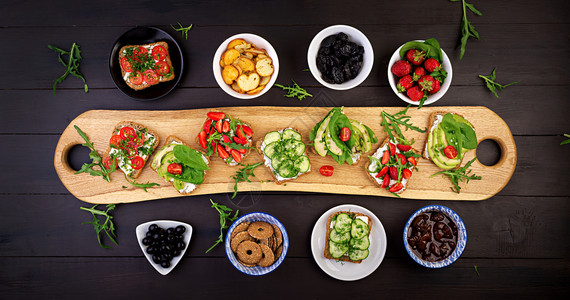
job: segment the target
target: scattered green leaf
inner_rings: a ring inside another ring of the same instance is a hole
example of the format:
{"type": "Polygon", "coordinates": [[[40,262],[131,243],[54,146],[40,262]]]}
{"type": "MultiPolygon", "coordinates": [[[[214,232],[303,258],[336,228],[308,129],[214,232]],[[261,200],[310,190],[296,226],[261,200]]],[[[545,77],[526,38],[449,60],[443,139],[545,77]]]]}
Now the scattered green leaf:
{"type": "Polygon", "coordinates": [[[89,156],[92,160],[91,164],[84,163],[80,169],[74,174],[87,173],[93,176],[102,176],[106,181],[110,182],[110,174],[114,172],[116,169],[115,159],[114,161],[113,159],[109,169],[105,169],[103,160],[95,149],[93,144],[89,140],[86,134],[75,124],[74,127],[85,142],[81,145],[91,149],[89,156]],[[95,166],[98,166],[98,170],[92,168],[95,166]]]}
{"type": "Polygon", "coordinates": [[[53,91],[55,96],[57,85],[62,82],[66,79],[68,75],[72,75],[83,80],[84,84],[84,89],[87,94],[88,88],[85,77],[80,73],[79,69],[79,65],[82,58],[81,51],[76,43],[73,43],[70,51],[69,52],[53,46],[48,44],[48,48],[54,50],[58,55],[58,59],[66,68],[66,72],[62,76],[55,80],[53,87],[53,91]],[[66,63],[63,58],[64,54],[68,56],[66,63]]]}
{"type": "MultiPolygon", "coordinates": [[[[125,175],[125,180],[133,186],[140,188],[142,188],[145,192],[149,192],[147,190],[147,188],[150,188],[154,186],[160,186],[160,184],[156,183],[149,182],[145,183],[137,183],[135,179],[132,179],[132,181],[125,175]]],[[[124,185],[123,188],[126,188],[124,185]]]]}
{"type": "Polygon", "coordinates": [[[476,156],[464,166],[454,170],[446,170],[438,172],[430,176],[430,178],[440,174],[447,176],[452,182],[454,186],[451,190],[459,194],[461,189],[458,183],[465,181],[466,185],[470,180],[481,180],[481,176],[477,176],[476,174],[471,174],[471,170],[467,170],[476,159],[476,156]]]}
{"type": "Polygon", "coordinates": [[[210,200],[212,204],[211,208],[212,207],[215,208],[218,212],[220,216],[220,234],[217,241],[216,240],[215,244],[210,247],[205,253],[207,253],[210,251],[220,243],[224,243],[223,236],[223,230],[228,228],[230,226],[225,224],[228,221],[232,222],[236,220],[238,216],[239,210],[236,211],[234,216],[232,218],[231,214],[233,210],[223,205],[220,205],[216,203],[211,199],[210,200]]]}
{"type": "Polygon", "coordinates": [[[239,182],[246,182],[244,181],[251,182],[249,176],[255,177],[255,174],[253,173],[254,169],[262,165],[263,165],[263,161],[252,165],[248,164],[236,171],[235,175],[231,177],[231,178],[235,180],[234,187],[234,192],[232,196],[232,200],[237,194],[237,190],[238,192],[237,186],[239,182]]]}
{"type": "Polygon", "coordinates": [[[93,217],[93,222],[85,222],[81,224],[89,224],[93,225],[97,235],[98,242],[101,247],[107,249],[111,249],[110,247],[103,244],[101,240],[101,232],[105,232],[108,237],[114,244],[119,245],[115,239],[116,237],[114,224],[112,220],[114,218],[109,213],[110,211],[115,209],[116,205],[114,204],[110,204],[106,205],[107,209],[104,211],[97,209],[98,203],[90,208],[80,207],[81,210],[84,210],[92,213],[93,217]],[[102,225],[98,216],[104,216],[105,220],[102,225]]]}
{"type": "Polygon", "coordinates": [[[476,271],[477,276],[480,276],[477,265],[474,265],[475,273],[476,271]]]}
{"type": "Polygon", "coordinates": [[[308,96],[309,97],[313,97],[312,95],[308,93],[305,89],[301,88],[294,80],[292,80],[293,84],[293,86],[289,86],[285,87],[285,86],[278,84],[274,85],[288,92],[283,96],[290,98],[296,97],[300,100],[301,100],[308,96]]]}
{"type": "MultiPolygon", "coordinates": [[[[466,8],[468,8],[476,15],[480,16],[483,14],[475,8],[473,4],[468,3],[464,0],[461,0],[462,4],[462,8],[463,14],[461,22],[461,32],[462,36],[460,42],[460,61],[463,57],[465,52],[467,42],[469,37],[473,37],[479,40],[479,33],[475,29],[473,25],[467,20],[467,12],[466,8]]],[[[452,2],[459,2],[459,0],[449,0],[452,2]]]]}
{"type": "Polygon", "coordinates": [[[561,142],[560,145],[570,144],[570,134],[564,134],[563,136],[567,138],[567,139],[561,142]]]}
{"type": "Polygon", "coordinates": [[[497,90],[502,91],[502,89],[515,84],[519,82],[518,81],[510,83],[506,85],[502,85],[496,82],[495,83],[496,76],[495,71],[496,73],[496,68],[494,68],[491,74],[487,76],[481,75],[478,76],[483,79],[486,84],[487,88],[498,98],[499,97],[496,91],[497,90]]]}
{"type": "Polygon", "coordinates": [[[184,27],[180,22],[177,22],[179,28],[174,27],[172,24],[170,26],[175,30],[178,32],[181,32],[183,36],[184,36],[187,41],[188,37],[188,32],[193,26],[193,24],[189,25],[188,27],[184,27]]]}
{"type": "Polygon", "coordinates": [[[414,141],[408,142],[400,129],[400,125],[405,127],[406,132],[409,129],[422,133],[426,133],[426,129],[422,129],[413,125],[409,122],[411,117],[406,114],[411,105],[408,105],[405,109],[392,115],[391,115],[384,111],[382,111],[381,115],[382,119],[381,124],[388,135],[391,141],[395,141],[406,144],[410,145],[414,143],[414,141]]]}

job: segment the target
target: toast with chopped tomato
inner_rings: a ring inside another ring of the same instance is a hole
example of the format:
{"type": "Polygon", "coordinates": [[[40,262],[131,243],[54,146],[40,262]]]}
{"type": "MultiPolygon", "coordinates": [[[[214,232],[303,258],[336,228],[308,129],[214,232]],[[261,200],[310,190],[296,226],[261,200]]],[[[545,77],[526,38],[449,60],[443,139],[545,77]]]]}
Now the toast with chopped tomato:
{"type": "Polygon", "coordinates": [[[169,81],[175,78],[174,70],[169,52],[168,44],[163,41],[140,45],[128,45],[121,48],[119,52],[119,62],[121,69],[122,76],[128,86],[135,90],[141,90],[163,82],[169,81]]]}

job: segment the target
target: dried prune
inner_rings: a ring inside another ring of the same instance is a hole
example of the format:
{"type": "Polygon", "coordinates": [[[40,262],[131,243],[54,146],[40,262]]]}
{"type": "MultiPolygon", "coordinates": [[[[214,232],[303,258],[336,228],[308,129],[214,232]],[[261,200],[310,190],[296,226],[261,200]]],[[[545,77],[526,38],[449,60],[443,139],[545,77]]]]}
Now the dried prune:
{"type": "Polygon", "coordinates": [[[340,84],[355,78],[359,73],[362,68],[362,64],[364,49],[362,46],[350,41],[347,35],[343,32],[326,37],[321,43],[316,60],[317,68],[321,73],[323,80],[328,83],[340,84]]]}
{"type": "Polygon", "coordinates": [[[457,244],[457,225],[446,214],[435,211],[429,211],[416,217],[412,220],[411,225],[407,233],[407,241],[415,255],[426,261],[434,262],[443,260],[451,255],[457,244]]]}

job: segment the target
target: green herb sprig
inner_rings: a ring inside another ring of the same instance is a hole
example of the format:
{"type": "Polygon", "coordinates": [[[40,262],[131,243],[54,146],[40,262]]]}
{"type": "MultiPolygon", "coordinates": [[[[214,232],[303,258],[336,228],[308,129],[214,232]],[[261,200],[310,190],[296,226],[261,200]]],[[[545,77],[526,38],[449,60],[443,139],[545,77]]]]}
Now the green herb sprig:
{"type": "Polygon", "coordinates": [[[216,203],[211,199],[210,200],[212,204],[211,208],[212,207],[215,208],[218,212],[220,216],[220,234],[217,241],[216,240],[215,244],[210,247],[205,253],[207,253],[210,251],[220,243],[224,243],[223,234],[223,230],[229,228],[229,225],[226,225],[227,220],[228,221],[232,222],[236,220],[238,216],[239,210],[236,211],[234,216],[232,218],[231,214],[233,210],[223,205],[220,205],[216,203]]]}
{"type": "Polygon", "coordinates": [[[292,86],[288,86],[286,87],[282,85],[278,84],[274,85],[288,92],[284,95],[285,97],[292,98],[296,97],[300,100],[302,100],[308,96],[309,97],[314,97],[304,89],[299,86],[294,80],[292,80],[293,84],[292,86]]]}
{"type": "Polygon", "coordinates": [[[234,186],[234,192],[232,196],[232,200],[237,194],[237,190],[238,192],[237,186],[239,182],[246,182],[244,181],[251,182],[249,176],[255,177],[255,174],[253,173],[254,169],[262,165],[263,165],[263,161],[252,165],[248,164],[236,171],[235,175],[231,177],[235,181],[234,186]]]}
{"type": "Polygon", "coordinates": [[[486,84],[487,88],[498,98],[497,90],[502,91],[502,89],[515,84],[519,82],[518,81],[510,83],[506,85],[502,85],[496,82],[495,83],[496,76],[495,71],[496,73],[496,68],[494,68],[491,74],[487,76],[481,75],[478,76],[483,79],[486,84]]]}
{"type": "Polygon", "coordinates": [[[381,124],[388,135],[391,141],[403,142],[403,143],[411,145],[415,141],[408,142],[400,129],[400,125],[405,127],[406,132],[409,129],[422,133],[426,133],[426,129],[422,129],[410,123],[410,116],[406,115],[407,112],[411,105],[408,105],[405,109],[392,115],[391,115],[383,110],[381,114],[382,119],[381,124]]]}
{"type": "Polygon", "coordinates": [[[175,30],[178,32],[181,32],[183,36],[184,36],[187,41],[188,37],[188,32],[193,26],[193,24],[187,27],[185,27],[179,22],[177,22],[179,28],[174,27],[172,24],[170,26],[175,30]]]}
{"type": "Polygon", "coordinates": [[[137,183],[135,179],[132,179],[132,181],[125,175],[125,180],[131,184],[131,185],[136,187],[141,188],[146,192],[148,192],[146,188],[150,188],[154,186],[160,186],[160,184],[151,182],[143,183],[137,183]]]}
{"type": "Polygon", "coordinates": [[[85,142],[81,145],[91,149],[89,156],[92,160],[91,164],[84,163],[80,169],[74,174],[87,173],[93,176],[102,176],[105,181],[110,182],[110,174],[116,170],[116,164],[114,159],[110,165],[110,169],[106,169],[102,159],[85,133],[75,124],[74,127],[85,142]],[[98,166],[99,170],[92,169],[94,166],[98,166]]]}
{"type": "Polygon", "coordinates": [[[567,138],[567,139],[561,142],[560,145],[570,144],[570,134],[563,134],[563,136],[567,138]]]}
{"type": "Polygon", "coordinates": [[[53,91],[55,96],[57,85],[63,82],[67,77],[70,74],[74,76],[83,80],[84,84],[84,90],[87,94],[88,88],[85,77],[80,73],[79,69],[79,65],[82,58],[81,51],[76,43],[73,43],[70,51],[69,52],[53,46],[48,44],[48,48],[54,50],[58,55],[58,59],[66,68],[66,72],[60,77],[55,80],[53,87],[53,91]],[[64,61],[63,56],[68,55],[67,62],[64,61]]]}
{"type": "MultiPolygon", "coordinates": [[[[468,3],[464,0],[461,0],[462,4],[462,8],[463,14],[461,22],[461,32],[462,36],[460,42],[460,61],[463,57],[465,52],[467,42],[470,36],[474,38],[479,39],[479,33],[475,29],[473,25],[467,20],[467,12],[466,8],[468,8],[476,15],[480,16],[483,14],[475,8],[473,4],[468,3]]],[[[459,0],[449,0],[452,2],[459,2],[459,0]]]]}
{"type": "Polygon", "coordinates": [[[447,170],[438,172],[430,176],[430,178],[440,174],[447,176],[453,183],[454,187],[451,187],[451,190],[459,194],[461,189],[459,185],[460,182],[465,182],[466,184],[471,180],[481,180],[481,176],[477,176],[476,174],[471,174],[472,170],[468,170],[471,165],[476,159],[476,156],[464,166],[454,170],[447,170]]]}
{"type": "Polygon", "coordinates": [[[474,269],[478,277],[479,275],[480,277],[480,273],[479,273],[477,265],[474,265],[474,269]]]}
{"type": "Polygon", "coordinates": [[[101,232],[105,232],[111,241],[116,245],[119,245],[115,239],[117,237],[115,233],[115,227],[113,221],[112,222],[113,217],[109,213],[110,211],[115,209],[116,205],[114,204],[110,204],[106,205],[107,209],[104,211],[97,209],[98,203],[90,208],[80,207],[80,209],[90,212],[93,216],[93,222],[85,222],[81,224],[89,224],[93,225],[96,232],[99,245],[103,248],[107,249],[111,249],[110,247],[103,244],[101,240],[101,232]],[[106,218],[102,225],[98,216],[102,216],[106,218]]]}

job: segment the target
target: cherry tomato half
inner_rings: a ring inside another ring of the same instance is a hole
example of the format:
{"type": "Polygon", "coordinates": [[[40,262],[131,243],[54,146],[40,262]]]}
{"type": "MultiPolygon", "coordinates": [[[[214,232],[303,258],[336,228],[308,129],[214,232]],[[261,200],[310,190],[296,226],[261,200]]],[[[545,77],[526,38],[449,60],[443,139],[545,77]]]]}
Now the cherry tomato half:
{"type": "Polygon", "coordinates": [[[135,157],[131,159],[131,165],[133,169],[137,170],[141,169],[144,165],[144,163],[145,163],[143,158],[139,156],[135,156],[135,157]]]}
{"type": "Polygon", "coordinates": [[[155,64],[155,69],[158,74],[158,75],[163,76],[167,75],[170,71],[170,67],[168,63],[163,61],[160,61],[155,64]]]}
{"type": "Polygon", "coordinates": [[[167,168],[167,172],[171,174],[178,175],[182,174],[182,167],[180,164],[176,163],[170,163],[167,168]]]}
{"type": "Polygon", "coordinates": [[[341,141],[345,142],[349,140],[351,136],[351,132],[349,128],[347,127],[346,127],[341,128],[341,129],[339,137],[341,141]]]}
{"type": "Polygon", "coordinates": [[[457,155],[457,150],[452,146],[450,145],[445,148],[444,149],[444,153],[447,158],[452,159],[456,157],[457,155]]]}
{"type": "Polygon", "coordinates": [[[136,71],[136,72],[130,74],[129,79],[130,83],[134,85],[141,85],[143,82],[143,76],[141,72],[140,71],[136,71]]]}
{"type": "Polygon", "coordinates": [[[144,71],[143,75],[144,79],[144,81],[150,85],[154,85],[154,84],[158,83],[158,75],[154,70],[150,69],[144,71]]]}
{"type": "Polygon", "coordinates": [[[152,56],[155,60],[159,61],[163,61],[166,57],[167,56],[167,52],[165,48],[164,47],[159,45],[160,46],[157,46],[153,47],[152,52],[152,56]]]}
{"type": "MultiPolygon", "coordinates": [[[[111,167],[112,162],[110,158],[110,156],[106,156],[103,161],[104,166],[106,169],[110,169],[111,167]]],[[[118,158],[114,158],[115,162],[114,163],[116,167],[118,166],[117,159],[118,158]]]]}
{"type": "Polygon", "coordinates": [[[138,47],[133,50],[133,55],[136,56],[144,55],[144,54],[148,53],[148,50],[144,47],[138,47]]]}
{"type": "Polygon", "coordinates": [[[124,138],[120,135],[113,135],[110,139],[110,145],[116,148],[120,148],[121,146],[121,142],[122,142],[124,138]]]}
{"type": "Polygon", "coordinates": [[[333,175],[334,169],[334,167],[329,165],[324,165],[319,169],[319,173],[320,171],[321,175],[326,176],[328,177],[333,175]]]}
{"type": "Polygon", "coordinates": [[[131,63],[130,63],[126,57],[122,57],[120,60],[120,64],[122,68],[125,72],[131,72],[133,71],[131,63]]]}
{"type": "Polygon", "coordinates": [[[120,129],[119,135],[124,139],[132,140],[133,139],[136,137],[136,132],[132,127],[126,126],[120,129]]]}

